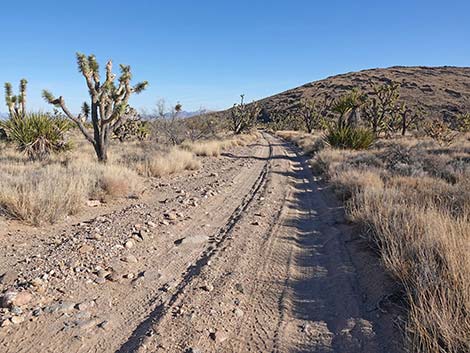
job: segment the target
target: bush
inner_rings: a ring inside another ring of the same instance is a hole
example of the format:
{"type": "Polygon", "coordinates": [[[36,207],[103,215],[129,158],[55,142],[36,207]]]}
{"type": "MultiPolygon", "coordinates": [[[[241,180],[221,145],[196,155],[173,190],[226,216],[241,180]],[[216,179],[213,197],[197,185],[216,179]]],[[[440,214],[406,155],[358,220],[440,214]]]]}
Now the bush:
{"type": "Polygon", "coordinates": [[[54,118],[46,114],[40,113],[31,113],[24,116],[25,117],[13,116],[9,120],[0,123],[0,127],[5,133],[8,140],[16,145],[19,150],[27,154],[28,158],[35,160],[41,160],[47,158],[50,154],[60,152],[69,149],[69,145],[65,140],[65,132],[70,129],[70,124],[66,119],[54,118]]]}
{"type": "Polygon", "coordinates": [[[334,127],[329,129],[324,138],[325,143],[332,147],[343,149],[352,149],[356,150],[365,149],[369,148],[375,140],[375,136],[371,130],[361,128],[341,127],[334,127]]]}

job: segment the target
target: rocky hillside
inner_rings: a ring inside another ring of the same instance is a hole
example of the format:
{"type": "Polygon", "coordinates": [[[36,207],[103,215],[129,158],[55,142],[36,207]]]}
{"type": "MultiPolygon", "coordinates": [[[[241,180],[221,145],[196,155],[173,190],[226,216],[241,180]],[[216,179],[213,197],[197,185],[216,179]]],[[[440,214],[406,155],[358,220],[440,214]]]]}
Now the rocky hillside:
{"type": "Polygon", "coordinates": [[[268,112],[280,105],[288,109],[297,103],[301,98],[314,97],[336,97],[356,87],[366,92],[370,92],[374,84],[381,84],[393,81],[401,84],[401,99],[411,106],[419,105],[426,109],[430,117],[443,117],[450,121],[455,114],[470,112],[470,67],[391,67],[384,69],[372,69],[338,75],[310,83],[261,100],[262,105],[268,112]]]}

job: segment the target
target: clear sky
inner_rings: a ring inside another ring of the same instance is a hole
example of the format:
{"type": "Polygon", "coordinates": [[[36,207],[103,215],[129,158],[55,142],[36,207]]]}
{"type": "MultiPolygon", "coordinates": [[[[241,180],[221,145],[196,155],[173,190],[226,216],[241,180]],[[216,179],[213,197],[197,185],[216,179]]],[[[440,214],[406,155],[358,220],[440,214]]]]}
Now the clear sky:
{"type": "MultiPolygon", "coordinates": [[[[200,106],[210,109],[221,109],[231,106],[243,92],[249,100],[265,97],[308,82],[336,74],[368,68],[398,65],[443,65],[470,66],[470,1],[359,0],[355,1],[326,0],[322,1],[250,1],[246,0],[230,1],[156,1],[140,0],[128,1],[90,0],[74,1],[2,1],[0,20],[2,29],[0,61],[0,82],[11,81],[15,87],[22,76],[29,80],[30,109],[48,109],[40,96],[41,89],[47,88],[57,95],[63,95],[73,110],[77,110],[87,94],[83,79],[76,69],[74,52],[94,53],[103,66],[107,59],[131,65],[136,80],[149,80],[149,89],[131,101],[135,107],[151,109],[159,98],[164,98],[170,103],[181,102],[185,110],[197,110],[200,106]]],[[[0,111],[7,111],[2,104],[0,111]]]]}

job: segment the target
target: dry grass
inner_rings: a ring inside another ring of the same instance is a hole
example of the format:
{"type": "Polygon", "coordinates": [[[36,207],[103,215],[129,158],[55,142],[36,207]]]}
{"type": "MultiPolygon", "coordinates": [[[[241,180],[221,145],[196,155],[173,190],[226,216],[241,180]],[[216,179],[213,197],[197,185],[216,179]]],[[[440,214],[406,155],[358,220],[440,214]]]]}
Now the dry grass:
{"type": "Polygon", "coordinates": [[[82,161],[78,159],[72,162],[54,163],[46,164],[22,162],[7,164],[3,163],[0,169],[0,212],[12,218],[22,220],[34,225],[39,225],[45,223],[54,223],[66,216],[76,214],[85,204],[88,199],[98,199],[121,197],[127,197],[139,192],[140,182],[138,175],[124,166],[112,165],[102,165],[95,162],[82,161]]]}
{"type": "MultiPolygon", "coordinates": [[[[442,148],[432,141],[407,138],[379,142],[375,148],[360,152],[325,149],[317,153],[312,160],[313,167],[327,178],[342,197],[347,200],[348,211],[351,218],[364,226],[364,234],[379,252],[384,266],[402,286],[408,303],[409,313],[405,327],[410,350],[416,352],[444,352],[459,353],[470,352],[470,143],[468,138],[462,137],[449,147],[442,148]]],[[[287,138],[298,141],[300,137],[288,132],[287,138]]]]}
{"type": "Polygon", "coordinates": [[[186,141],[180,146],[184,149],[192,152],[198,156],[211,157],[216,157],[220,156],[221,152],[226,149],[231,147],[238,146],[244,146],[254,142],[261,136],[257,133],[242,134],[229,137],[225,136],[218,140],[206,140],[195,142],[186,141]]]}
{"type": "Polygon", "coordinates": [[[33,225],[50,224],[55,223],[67,216],[78,213],[86,204],[86,200],[95,199],[107,202],[113,199],[139,195],[143,189],[144,177],[161,177],[189,170],[195,170],[201,167],[201,163],[194,154],[205,156],[219,156],[221,151],[229,147],[254,141],[259,135],[251,134],[211,141],[203,141],[183,146],[186,150],[178,148],[166,149],[161,146],[135,142],[123,144],[115,143],[111,145],[108,165],[103,165],[97,162],[91,145],[80,136],[73,136],[74,149],[70,152],[53,157],[47,162],[29,162],[26,157],[8,146],[0,145],[0,215],[24,221],[33,225]]]}
{"type": "Polygon", "coordinates": [[[135,167],[141,175],[152,177],[160,177],[177,173],[186,170],[195,170],[200,168],[201,162],[194,158],[194,154],[190,152],[174,148],[167,153],[150,155],[145,156],[142,161],[136,163],[135,167]]]}

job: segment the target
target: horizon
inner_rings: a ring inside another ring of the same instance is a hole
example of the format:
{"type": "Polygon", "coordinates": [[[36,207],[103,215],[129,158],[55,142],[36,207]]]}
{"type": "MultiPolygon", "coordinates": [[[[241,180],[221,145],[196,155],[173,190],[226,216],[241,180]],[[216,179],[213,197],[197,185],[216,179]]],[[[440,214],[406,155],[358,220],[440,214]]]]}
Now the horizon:
{"type": "MultiPolygon", "coordinates": [[[[239,100],[240,93],[245,95],[247,101],[262,99],[311,82],[340,74],[371,69],[398,66],[446,66],[469,67],[470,47],[465,43],[470,30],[464,15],[470,11],[470,5],[462,1],[447,3],[445,7],[420,0],[412,4],[402,1],[389,5],[368,1],[352,4],[340,0],[318,5],[303,0],[290,5],[280,2],[255,2],[222,3],[207,1],[198,5],[185,0],[177,4],[158,4],[145,2],[129,7],[112,5],[108,0],[95,5],[90,0],[72,4],[49,0],[40,4],[27,0],[23,10],[19,13],[11,2],[6,4],[0,18],[5,27],[11,29],[11,35],[4,37],[5,54],[0,59],[0,76],[2,83],[11,82],[16,93],[20,78],[28,79],[28,106],[30,110],[50,111],[51,107],[41,99],[41,89],[49,89],[56,95],[63,95],[71,110],[78,111],[81,104],[88,97],[83,77],[76,71],[75,52],[95,54],[102,68],[108,59],[112,59],[116,69],[120,63],[131,65],[135,81],[149,80],[149,88],[130,102],[137,109],[151,110],[159,99],[165,99],[169,106],[180,101],[185,111],[192,112],[201,108],[213,111],[227,109],[239,100]],[[96,11],[90,11],[87,24],[76,14],[92,5],[96,11]],[[116,20],[114,26],[102,17],[103,13],[116,20]],[[17,29],[19,20],[23,24],[17,29]]],[[[7,109],[3,103],[0,113],[7,109]]]]}

